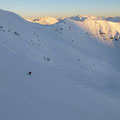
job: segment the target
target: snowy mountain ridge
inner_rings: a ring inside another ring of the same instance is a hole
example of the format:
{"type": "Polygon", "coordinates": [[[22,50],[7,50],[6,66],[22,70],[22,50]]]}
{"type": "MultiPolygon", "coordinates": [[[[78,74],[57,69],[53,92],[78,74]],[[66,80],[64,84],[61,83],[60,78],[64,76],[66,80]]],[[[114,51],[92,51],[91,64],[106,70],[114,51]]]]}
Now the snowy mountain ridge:
{"type": "Polygon", "coordinates": [[[60,22],[56,19],[51,17],[46,16],[44,17],[43,17],[35,19],[25,19],[31,22],[43,24],[41,25],[49,25],[54,24],[58,22],[60,22]]]}
{"type": "Polygon", "coordinates": [[[83,28],[83,30],[87,33],[85,34],[89,34],[90,32],[91,36],[92,36],[97,38],[98,40],[98,38],[105,42],[110,43],[108,44],[112,44],[113,40],[114,40],[118,41],[116,40],[120,39],[120,31],[119,27],[120,29],[120,24],[118,23],[111,22],[103,20],[95,19],[91,18],[93,19],[87,19],[83,22],[82,23],[78,21],[79,22],[75,22],[79,27],[83,28]]]}
{"type": "Polygon", "coordinates": [[[108,21],[120,23],[120,16],[116,17],[107,17],[106,20],[108,21]]]}
{"type": "Polygon", "coordinates": [[[120,58],[119,51],[120,53],[119,23],[110,22],[103,20],[89,20],[87,19],[79,21],[74,19],[68,18],[62,21],[52,25],[46,26],[34,23],[29,22],[25,20],[19,16],[13,13],[6,11],[0,10],[0,97],[1,95],[0,104],[0,120],[39,120],[37,119],[45,120],[92,120],[119,120],[120,116],[119,112],[120,110],[120,58]]]}
{"type": "MultiPolygon", "coordinates": [[[[72,21],[76,24],[86,32],[86,34],[91,34],[91,36],[101,39],[104,42],[110,44],[112,44],[113,39],[118,40],[120,37],[120,23],[112,22],[106,18],[102,17],[88,16],[82,16],[78,15],[78,16],[66,18],[63,21],[62,19],[62,23],[67,20],[74,20],[72,21]]],[[[54,24],[59,23],[59,22],[56,18],[54,21],[54,18],[46,17],[44,17],[40,19],[36,19],[32,20],[33,22],[43,24],[43,25],[54,24]],[[45,22],[46,21],[48,22],[45,22]]],[[[114,19],[116,19],[115,17],[114,19]]]]}

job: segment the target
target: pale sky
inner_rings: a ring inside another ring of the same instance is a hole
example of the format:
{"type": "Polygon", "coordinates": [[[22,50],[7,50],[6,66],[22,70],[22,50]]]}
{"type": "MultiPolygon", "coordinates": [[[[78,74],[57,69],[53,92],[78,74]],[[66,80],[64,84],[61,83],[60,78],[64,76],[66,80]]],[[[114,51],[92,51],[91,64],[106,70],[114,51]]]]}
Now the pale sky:
{"type": "Polygon", "coordinates": [[[22,16],[23,17],[27,18],[36,17],[47,16],[58,17],[67,16],[82,15],[87,15],[104,16],[120,16],[120,0],[0,0],[0,8],[6,10],[12,11],[22,16]]]}

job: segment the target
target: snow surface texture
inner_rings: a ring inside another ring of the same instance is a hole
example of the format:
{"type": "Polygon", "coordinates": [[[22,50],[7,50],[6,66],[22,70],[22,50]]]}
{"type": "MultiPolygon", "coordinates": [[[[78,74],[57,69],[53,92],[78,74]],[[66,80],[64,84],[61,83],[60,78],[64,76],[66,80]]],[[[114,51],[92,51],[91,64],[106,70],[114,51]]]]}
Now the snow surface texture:
{"type": "Polygon", "coordinates": [[[56,24],[48,26],[44,26],[39,24],[33,23],[26,21],[19,16],[13,13],[1,10],[0,11],[0,120],[120,120],[120,54],[119,56],[120,48],[120,24],[111,22],[93,17],[82,18],[78,19],[68,18],[56,24]]]}

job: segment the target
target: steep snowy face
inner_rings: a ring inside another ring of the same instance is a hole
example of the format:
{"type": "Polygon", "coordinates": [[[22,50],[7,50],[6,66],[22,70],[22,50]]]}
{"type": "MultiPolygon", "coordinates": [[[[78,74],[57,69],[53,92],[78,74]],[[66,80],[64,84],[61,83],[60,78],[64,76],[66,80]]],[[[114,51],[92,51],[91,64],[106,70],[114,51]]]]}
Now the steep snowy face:
{"type": "Polygon", "coordinates": [[[73,17],[68,20],[71,20],[72,19],[75,24],[81,28],[87,33],[85,34],[90,34],[91,36],[97,38],[95,39],[100,39],[104,42],[110,44],[114,43],[113,42],[113,40],[114,40],[118,41],[120,38],[120,24],[118,23],[107,21],[103,18],[101,17],[85,16],[87,17],[83,16],[76,16],[78,17],[73,17]]]}
{"type": "Polygon", "coordinates": [[[13,13],[1,10],[0,11],[0,119],[3,120],[39,120],[50,120],[48,119],[57,120],[104,120],[102,119],[109,120],[119,120],[120,116],[119,112],[120,110],[120,63],[120,54],[119,56],[120,49],[119,28],[119,24],[107,21],[90,16],[89,18],[84,17],[76,20],[71,18],[63,20],[53,25],[45,26],[38,24],[29,22],[23,19],[19,16],[13,13]],[[104,36],[103,32],[107,33],[104,36]],[[108,39],[112,36],[114,38],[108,39]],[[103,44],[105,43],[112,43],[110,44],[103,44]],[[117,37],[119,39],[114,39],[117,37]],[[111,42],[104,42],[109,41],[111,42]]]}
{"type": "Polygon", "coordinates": [[[54,24],[58,22],[60,22],[56,19],[51,17],[44,16],[46,17],[42,17],[37,19],[26,19],[29,21],[34,23],[38,23],[44,25],[49,25],[54,24]]]}
{"type": "MultiPolygon", "coordinates": [[[[103,20],[94,21],[90,19],[86,19],[84,22],[72,20],[70,19],[65,19],[64,22],[54,25],[57,33],[61,34],[65,39],[69,39],[69,41],[72,41],[75,46],[75,40],[80,41],[84,47],[80,46],[76,48],[80,48],[84,49],[85,52],[86,50],[90,55],[91,53],[89,53],[91,50],[98,52],[97,51],[102,50],[103,50],[100,58],[105,58],[102,56],[105,52],[107,54],[104,56],[108,56],[109,55],[108,59],[112,54],[117,55],[113,59],[117,57],[119,53],[118,54],[120,47],[120,36],[119,24],[114,23],[110,22],[107,22],[103,20]],[[108,50],[106,51],[106,47],[104,51],[103,47],[100,45],[102,44],[96,45],[96,40],[103,43],[107,47],[108,45],[111,49],[112,50],[108,50]],[[94,48],[88,48],[88,46],[91,47],[93,46],[94,43],[94,48]],[[95,48],[97,47],[98,49],[98,50],[95,48]],[[92,41],[95,40],[94,42],[92,41]],[[100,47],[99,49],[98,46],[100,47]],[[116,48],[114,49],[111,48],[116,48]],[[106,52],[108,51],[110,52],[106,52]],[[114,50],[114,54],[113,52],[114,50]],[[96,23],[97,22],[99,23],[96,23]],[[87,48],[89,49],[86,49],[87,48]]],[[[96,54],[95,56],[98,54],[96,53],[94,54],[96,54]]],[[[93,51],[92,53],[93,54],[93,51]]]]}

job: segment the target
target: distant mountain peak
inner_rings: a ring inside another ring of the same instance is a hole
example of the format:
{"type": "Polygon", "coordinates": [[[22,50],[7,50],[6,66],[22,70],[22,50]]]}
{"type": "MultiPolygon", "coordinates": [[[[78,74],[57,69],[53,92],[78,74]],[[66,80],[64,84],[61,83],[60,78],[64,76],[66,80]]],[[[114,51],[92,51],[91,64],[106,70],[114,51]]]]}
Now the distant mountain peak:
{"type": "Polygon", "coordinates": [[[28,21],[41,24],[45,25],[49,25],[54,24],[58,22],[59,22],[56,18],[45,16],[43,17],[32,19],[27,19],[28,21]]]}

